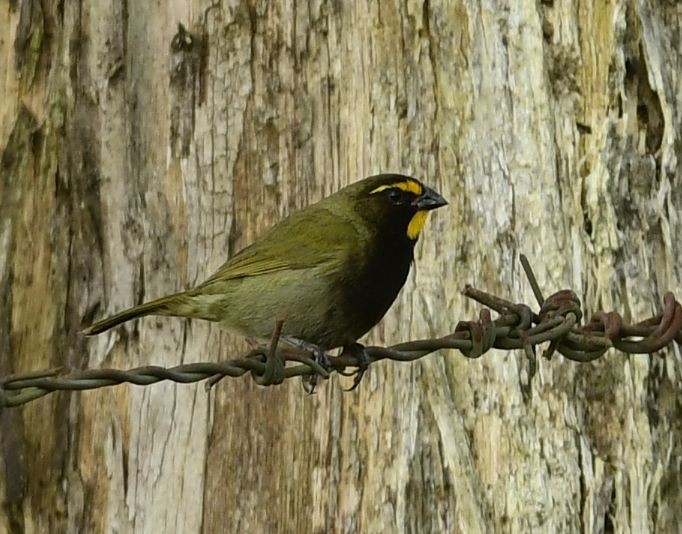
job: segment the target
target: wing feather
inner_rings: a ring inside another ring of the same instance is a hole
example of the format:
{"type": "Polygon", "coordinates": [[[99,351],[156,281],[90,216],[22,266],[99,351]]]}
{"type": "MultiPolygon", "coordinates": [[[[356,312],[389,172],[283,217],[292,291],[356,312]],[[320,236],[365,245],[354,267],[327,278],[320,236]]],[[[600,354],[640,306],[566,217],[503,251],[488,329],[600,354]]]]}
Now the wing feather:
{"type": "Polygon", "coordinates": [[[326,263],[343,260],[358,245],[359,237],[357,230],[349,220],[337,213],[333,213],[322,205],[313,205],[304,210],[295,212],[265,233],[261,238],[232,257],[211,276],[203,285],[218,281],[255,276],[286,270],[294,270],[311,268],[326,263]]]}

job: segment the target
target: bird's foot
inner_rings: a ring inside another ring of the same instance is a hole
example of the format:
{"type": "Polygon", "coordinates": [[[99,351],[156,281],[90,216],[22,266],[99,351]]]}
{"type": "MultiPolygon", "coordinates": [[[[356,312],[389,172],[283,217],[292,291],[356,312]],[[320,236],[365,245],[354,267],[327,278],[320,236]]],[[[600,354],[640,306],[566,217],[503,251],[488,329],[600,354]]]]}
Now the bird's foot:
{"type": "Polygon", "coordinates": [[[346,375],[349,376],[354,375],[353,385],[344,391],[352,391],[358,387],[370,365],[371,360],[366,351],[364,346],[358,343],[354,343],[343,348],[342,356],[347,355],[355,357],[357,363],[357,367],[356,371],[346,375]]]}
{"type": "Polygon", "coordinates": [[[327,379],[328,372],[331,368],[331,363],[325,352],[321,347],[295,337],[285,336],[284,339],[294,346],[307,351],[313,354],[313,361],[320,369],[310,375],[302,376],[304,390],[309,394],[314,394],[320,375],[320,370],[324,372],[323,376],[327,379]]]}

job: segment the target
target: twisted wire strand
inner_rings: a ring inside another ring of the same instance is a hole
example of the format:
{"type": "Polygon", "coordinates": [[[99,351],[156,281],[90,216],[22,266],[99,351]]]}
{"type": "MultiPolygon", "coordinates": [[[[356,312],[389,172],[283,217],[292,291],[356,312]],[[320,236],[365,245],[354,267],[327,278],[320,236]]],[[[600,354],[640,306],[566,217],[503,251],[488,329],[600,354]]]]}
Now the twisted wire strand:
{"type": "Polygon", "coordinates": [[[347,376],[346,367],[360,369],[380,360],[411,362],[441,349],[458,349],[466,358],[478,358],[493,348],[504,350],[523,349],[529,361],[529,384],[537,369],[535,347],[550,342],[542,356],[549,359],[555,351],[575,362],[590,362],[602,356],[611,347],[628,354],[651,354],[675,341],[682,346],[682,306],[671,292],[664,293],[662,313],[631,325],[627,324],[618,312],[597,311],[585,325],[580,325],[582,315],[581,302],[572,290],[561,290],[544,299],[527,259],[521,255],[521,261],[541,310],[537,314],[527,305],[512,302],[469,286],[462,293],[486,307],[480,311],[478,320],[460,321],[452,334],[441,337],[406,342],[388,347],[372,346],[365,347],[365,361],[361,362],[359,356],[345,353],[329,359],[331,369],[325,369],[307,351],[278,344],[282,326],[282,320],[277,320],[271,342],[268,346],[254,349],[239,357],[221,362],[190,363],[171,367],[145,366],[127,370],[107,369],[92,369],[65,373],[59,368],[10,375],[0,378],[0,408],[20,406],[56,391],[78,391],[108,387],[124,383],[146,386],[167,380],[179,383],[192,383],[206,380],[207,391],[224,377],[239,377],[249,373],[257,383],[264,386],[280,384],[286,379],[316,375],[327,379],[333,371],[347,376]],[[491,309],[499,315],[492,320],[491,309]]]}

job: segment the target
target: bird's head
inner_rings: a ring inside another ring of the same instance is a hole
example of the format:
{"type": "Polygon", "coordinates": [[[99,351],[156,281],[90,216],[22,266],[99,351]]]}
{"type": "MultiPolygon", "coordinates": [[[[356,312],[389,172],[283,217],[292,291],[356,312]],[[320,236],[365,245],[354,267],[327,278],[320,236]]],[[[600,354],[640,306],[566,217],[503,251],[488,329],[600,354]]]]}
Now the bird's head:
{"type": "Polygon", "coordinates": [[[426,186],[415,178],[397,174],[382,174],[367,178],[350,186],[346,189],[348,194],[352,196],[356,211],[365,219],[379,228],[384,232],[407,237],[411,241],[415,243],[425,224],[429,211],[446,205],[447,201],[436,191],[426,186]]]}

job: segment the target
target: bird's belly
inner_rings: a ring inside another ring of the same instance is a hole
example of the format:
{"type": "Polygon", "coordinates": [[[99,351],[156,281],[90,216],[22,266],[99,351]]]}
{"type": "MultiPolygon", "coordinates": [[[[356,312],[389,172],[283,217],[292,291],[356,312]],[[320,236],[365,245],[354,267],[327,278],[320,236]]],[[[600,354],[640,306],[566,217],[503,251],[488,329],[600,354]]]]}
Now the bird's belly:
{"type": "Polygon", "coordinates": [[[372,269],[358,270],[359,261],[355,259],[339,269],[330,271],[323,266],[305,269],[287,270],[230,280],[222,282],[221,291],[203,297],[211,299],[206,304],[224,328],[234,333],[263,340],[269,340],[279,318],[283,321],[283,335],[296,337],[326,349],[347,345],[354,342],[374,326],[383,316],[392,304],[406,279],[412,255],[404,258],[391,258],[387,264],[382,261],[371,262],[372,269]]]}
{"type": "Polygon", "coordinates": [[[211,307],[221,326],[230,332],[267,341],[271,336],[277,320],[281,319],[283,323],[282,334],[299,338],[327,349],[342,345],[352,341],[344,332],[344,325],[338,322],[338,314],[333,312],[338,303],[334,302],[334,294],[330,292],[329,281],[320,270],[313,268],[278,272],[230,280],[226,293],[210,295],[206,304],[211,307]]]}

